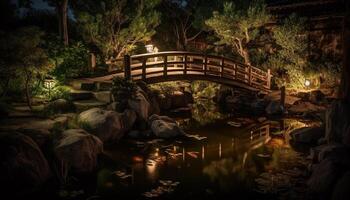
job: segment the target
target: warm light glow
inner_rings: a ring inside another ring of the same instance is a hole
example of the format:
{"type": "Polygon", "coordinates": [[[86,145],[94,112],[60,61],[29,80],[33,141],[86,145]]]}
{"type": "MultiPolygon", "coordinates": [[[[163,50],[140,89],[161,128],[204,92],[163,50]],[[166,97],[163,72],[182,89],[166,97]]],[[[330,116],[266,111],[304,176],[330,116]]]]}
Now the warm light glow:
{"type": "Polygon", "coordinates": [[[145,45],[146,51],[149,53],[153,53],[154,47],[152,44],[148,44],[150,45],[145,45]]]}
{"type": "Polygon", "coordinates": [[[56,84],[54,79],[52,78],[47,78],[44,80],[44,84],[45,88],[50,89],[54,87],[55,85],[56,84]]]}
{"type": "Polygon", "coordinates": [[[306,87],[309,87],[311,85],[311,81],[307,79],[306,79],[304,84],[305,84],[306,87]]]}
{"type": "Polygon", "coordinates": [[[51,89],[55,86],[56,82],[53,78],[49,77],[45,79],[44,82],[44,86],[47,90],[48,88],[49,94],[50,99],[51,97],[51,89]]]}
{"type": "Polygon", "coordinates": [[[203,145],[202,147],[202,160],[206,159],[205,158],[205,150],[203,145]]]}
{"type": "Polygon", "coordinates": [[[156,180],[158,176],[157,175],[157,162],[156,162],[152,160],[147,160],[146,170],[149,175],[149,178],[152,180],[156,180]]]}
{"type": "Polygon", "coordinates": [[[185,152],[186,154],[185,149],[183,146],[183,149],[182,154],[183,158],[182,158],[184,162],[185,160],[185,154],[186,156],[185,152]]]}

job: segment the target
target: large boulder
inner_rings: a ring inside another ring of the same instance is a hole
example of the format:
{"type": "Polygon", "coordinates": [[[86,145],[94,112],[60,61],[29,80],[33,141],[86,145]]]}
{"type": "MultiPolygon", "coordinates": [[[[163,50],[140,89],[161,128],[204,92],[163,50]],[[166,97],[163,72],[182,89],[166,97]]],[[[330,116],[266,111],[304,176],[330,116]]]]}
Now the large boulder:
{"type": "Polygon", "coordinates": [[[16,196],[24,195],[32,192],[40,188],[51,176],[51,171],[48,163],[38,145],[29,137],[17,132],[0,133],[0,155],[1,159],[0,166],[0,182],[3,196],[10,194],[16,196]]]}
{"type": "Polygon", "coordinates": [[[265,111],[265,109],[268,104],[268,102],[266,100],[262,99],[256,99],[256,100],[252,102],[250,106],[253,114],[258,115],[260,115],[264,113],[265,111]]]}
{"type": "Polygon", "coordinates": [[[63,170],[70,169],[78,173],[84,173],[93,171],[97,165],[97,157],[103,150],[103,144],[101,140],[95,136],[88,133],[82,129],[70,129],[63,132],[60,139],[54,148],[54,151],[57,158],[63,166],[67,168],[63,170]]]}
{"type": "Polygon", "coordinates": [[[159,114],[161,110],[159,102],[158,94],[151,93],[153,94],[149,95],[151,94],[147,95],[149,96],[150,108],[151,106],[150,110],[150,113],[153,114],[159,114]]]}
{"type": "Polygon", "coordinates": [[[175,91],[171,96],[171,108],[175,108],[188,107],[188,103],[189,104],[193,103],[193,98],[191,93],[184,91],[185,92],[175,91]]]}
{"type": "Polygon", "coordinates": [[[21,128],[17,130],[17,131],[29,137],[42,149],[46,147],[51,144],[52,135],[49,130],[45,129],[35,129],[25,128],[21,128]]]}
{"type": "Polygon", "coordinates": [[[74,111],[74,107],[72,103],[64,99],[57,99],[47,104],[44,109],[45,110],[48,112],[60,113],[64,113],[74,111]]]}
{"type": "Polygon", "coordinates": [[[350,105],[347,103],[340,100],[333,102],[326,112],[326,138],[329,143],[335,142],[350,145],[350,114],[349,116],[350,110],[350,105]]]}
{"type": "Polygon", "coordinates": [[[350,196],[350,192],[349,188],[350,184],[350,171],[347,171],[339,180],[335,186],[333,192],[332,196],[332,200],[348,200],[350,196]]]}
{"type": "MultiPolygon", "coordinates": [[[[280,90],[277,90],[273,91],[264,96],[264,100],[269,101],[277,101],[279,102],[281,98],[281,92],[280,90]]],[[[300,100],[301,98],[293,96],[286,94],[285,99],[285,104],[288,105],[293,105],[295,102],[300,100]]]]}
{"type": "Polygon", "coordinates": [[[335,160],[340,164],[341,164],[346,167],[350,167],[350,157],[347,155],[350,155],[350,149],[347,147],[343,145],[337,144],[330,144],[332,145],[327,145],[323,146],[319,152],[318,157],[318,161],[320,162],[328,158],[335,160]]]}
{"type": "Polygon", "coordinates": [[[122,138],[125,132],[129,131],[132,127],[136,119],[136,115],[135,111],[130,110],[126,110],[122,113],[118,113],[114,111],[109,111],[98,108],[94,108],[80,113],[78,119],[79,123],[85,126],[88,130],[90,132],[95,135],[99,138],[104,142],[115,142],[122,138]]]}
{"type": "Polygon", "coordinates": [[[292,131],[291,134],[290,134],[294,142],[300,143],[313,144],[317,144],[318,140],[323,137],[324,137],[325,133],[324,127],[304,127],[292,131]]]}
{"type": "Polygon", "coordinates": [[[298,101],[287,110],[290,112],[296,114],[307,113],[316,112],[320,112],[325,110],[325,107],[313,104],[313,103],[301,101],[298,101]]]}
{"type": "Polygon", "coordinates": [[[170,138],[179,136],[184,134],[184,132],[178,125],[175,120],[172,119],[166,116],[151,115],[149,119],[149,124],[154,135],[160,138],[170,138]]]}
{"type": "Polygon", "coordinates": [[[167,110],[171,109],[172,104],[170,96],[162,94],[160,94],[158,98],[160,110],[167,110]]]}
{"type": "Polygon", "coordinates": [[[147,121],[148,118],[150,114],[151,106],[144,91],[140,89],[138,89],[136,93],[134,98],[128,100],[128,104],[129,108],[136,112],[137,116],[140,120],[147,121]]]}
{"type": "Polygon", "coordinates": [[[316,91],[312,91],[310,94],[310,100],[312,103],[319,104],[324,102],[325,100],[325,95],[319,90],[314,90],[316,91]]]}
{"type": "Polygon", "coordinates": [[[265,109],[266,113],[270,115],[278,115],[283,114],[284,110],[283,106],[281,105],[279,101],[271,101],[265,109]]]}
{"type": "Polygon", "coordinates": [[[311,193],[313,193],[319,195],[319,198],[324,197],[321,199],[329,199],[331,193],[334,186],[338,179],[341,174],[341,169],[338,165],[337,162],[329,158],[323,160],[318,164],[313,167],[313,171],[312,174],[307,183],[309,189],[311,193]]]}

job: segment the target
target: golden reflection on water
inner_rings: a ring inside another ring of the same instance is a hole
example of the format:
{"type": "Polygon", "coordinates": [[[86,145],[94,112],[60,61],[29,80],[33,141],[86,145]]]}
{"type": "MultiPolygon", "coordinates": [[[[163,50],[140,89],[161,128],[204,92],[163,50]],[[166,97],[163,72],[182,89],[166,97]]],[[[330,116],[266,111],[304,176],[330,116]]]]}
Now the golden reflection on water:
{"type": "Polygon", "coordinates": [[[258,173],[259,170],[271,171],[281,166],[281,161],[286,160],[292,162],[296,155],[289,145],[290,138],[289,133],[296,128],[308,126],[308,123],[290,120],[280,124],[278,122],[262,124],[258,127],[253,128],[239,135],[215,133],[219,135],[200,142],[196,141],[189,143],[183,141],[178,143],[173,141],[165,141],[166,144],[162,143],[153,145],[141,158],[137,158],[133,165],[139,165],[139,168],[132,168],[132,183],[140,181],[148,180],[154,183],[162,179],[170,179],[174,181],[180,181],[181,177],[187,179],[196,179],[196,177],[192,177],[193,174],[207,176],[212,180],[222,179],[221,184],[227,184],[226,181],[238,180],[243,181],[253,173],[258,173]],[[276,136],[277,131],[281,133],[276,136]],[[144,178],[137,178],[141,175],[144,178]],[[181,176],[181,174],[186,174],[186,176],[181,176]],[[277,125],[281,127],[276,129],[277,125]]]}
{"type": "Polygon", "coordinates": [[[150,165],[152,164],[147,164],[146,166],[146,170],[148,174],[148,177],[152,180],[156,180],[158,178],[157,167],[157,163],[153,163],[155,164],[150,165]]]}
{"type": "Polygon", "coordinates": [[[206,159],[205,158],[205,149],[203,145],[202,147],[202,160],[206,159]]]}

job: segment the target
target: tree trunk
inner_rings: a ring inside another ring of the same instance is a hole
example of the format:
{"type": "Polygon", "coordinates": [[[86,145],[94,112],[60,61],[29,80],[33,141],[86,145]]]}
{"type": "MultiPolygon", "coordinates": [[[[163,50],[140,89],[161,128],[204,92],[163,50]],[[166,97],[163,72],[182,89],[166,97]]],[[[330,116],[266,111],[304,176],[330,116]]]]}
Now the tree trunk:
{"type": "Polygon", "coordinates": [[[30,109],[31,111],[32,109],[32,103],[31,98],[29,85],[31,76],[30,73],[27,73],[26,75],[25,88],[27,104],[30,109]]]}
{"type": "Polygon", "coordinates": [[[65,46],[68,46],[69,41],[68,40],[68,17],[67,13],[68,7],[68,0],[61,0],[57,5],[56,12],[57,10],[58,18],[59,30],[59,34],[65,46]]]}
{"type": "Polygon", "coordinates": [[[282,108],[285,108],[285,95],[286,97],[285,90],[285,86],[282,86],[280,89],[281,92],[280,97],[280,105],[284,107],[282,108]]]}
{"type": "Polygon", "coordinates": [[[10,79],[6,79],[4,82],[3,86],[2,87],[2,95],[1,93],[0,98],[2,98],[6,96],[9,88],[9,85],[10,79]]]}
{"type": "Polygon", "coordinates": [[[247,49],[243,49],[243,55],[244,61],[246,65],[250,65],[251,63],[250,64],[250,59],[249,54],[247,49]]]}
{"type": "Polygon", "coordinates": [[[63,0],[62,13],[62,21],[63,33],[63,37],[64,45],[67,46],[68,46],[68,17],[67,13],[68,9],[68,0],[63,0]]]}
{"type": "Polygon", "coordinates": [[[90,55],[90,63],[89,61],[90,65],[90,68],[94,71],[95,71],[96,65],[96,57],[95,53],[91,52],[90,55]]]}

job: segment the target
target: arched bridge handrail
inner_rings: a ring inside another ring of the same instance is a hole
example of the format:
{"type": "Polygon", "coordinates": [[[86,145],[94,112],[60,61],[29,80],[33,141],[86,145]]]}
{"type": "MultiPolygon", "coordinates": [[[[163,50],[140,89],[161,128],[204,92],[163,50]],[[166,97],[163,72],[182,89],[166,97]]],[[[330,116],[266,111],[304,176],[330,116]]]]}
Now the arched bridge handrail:
{"type": "Polygon", "coordinates": [[[134,80],[142,80],[146,82],[161,82],[169,79],[173,80],[185,78],[186,79],[199,79],[212,80],[217,82],[221,82],[244,85],[244,86],[258,90],[265,91],[270,91],[270,81],[271,77],[270,70],[265,71],[261,69],[248,65],[242,63],[232,59],[221,56],[182,51],[167,51],[165,52],[151,53],[128,56],[127,54],[124,58],[124,77],[134,80]]]}

